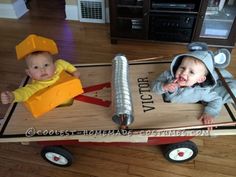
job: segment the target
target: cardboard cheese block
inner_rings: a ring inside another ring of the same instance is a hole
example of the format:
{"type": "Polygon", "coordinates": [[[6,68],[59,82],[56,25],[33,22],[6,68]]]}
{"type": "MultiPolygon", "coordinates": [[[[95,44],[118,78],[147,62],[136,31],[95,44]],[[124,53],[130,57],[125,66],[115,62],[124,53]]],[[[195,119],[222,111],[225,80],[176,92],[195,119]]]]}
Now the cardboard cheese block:
{"type": "Polygon", "coordinates": [[[60,79],[54,84],[37,92],[33,95],[25,102],[24,103],[27,108],[32,114],[35,118],[36,118],[42,115],[69,100],[78,95],[83,93],[82,85],[80,80],[63,71],[60,75],[60,79]]]}
{"type": "Polygon", "coordinates": [[[52,40],[48,38],[43,37],[35,35],[36,34],[31,34],[24,40],[17,45],[16,46],[16,51],[17,59],[19,60],[23,59],[29,54],[33,52],[40,51],[46,51],[52,54],[53,55],[58,53],[58,49],[56,43],[52,40]]]}

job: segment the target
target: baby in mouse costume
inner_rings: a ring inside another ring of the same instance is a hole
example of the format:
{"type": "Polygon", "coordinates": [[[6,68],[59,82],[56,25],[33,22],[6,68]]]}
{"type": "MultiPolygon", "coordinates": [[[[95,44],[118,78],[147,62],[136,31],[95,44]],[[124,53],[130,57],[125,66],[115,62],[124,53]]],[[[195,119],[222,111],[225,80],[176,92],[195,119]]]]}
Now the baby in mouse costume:
{"type": "Polygon", "coordinates": [[[223,68],[227,67],[230,61],[230,52],[225,49],[220,49],[215,52],[209,51],[206,44],[202,43],[193,43],[188,46],[190,50],[190,52],[178,55],[174,58],[170,66],[170,69],[163,72],[160,76],[156,78],[152,84],[152,91],[158,94],[163,94],[165,101],[176,103],[194,103],[201,102],[205,106],[203,112],[199,118],[204,124],[211,124],[214,122],[214,118],[219,114],[224,103],[233,102],[232,98],[224,87],[222,82],[216,72],[215,68],[219,68],[220,73],[224,78],[234,95],[236,94],[236,80],[234,80],[232,75],[226,70],[223,68]]]}

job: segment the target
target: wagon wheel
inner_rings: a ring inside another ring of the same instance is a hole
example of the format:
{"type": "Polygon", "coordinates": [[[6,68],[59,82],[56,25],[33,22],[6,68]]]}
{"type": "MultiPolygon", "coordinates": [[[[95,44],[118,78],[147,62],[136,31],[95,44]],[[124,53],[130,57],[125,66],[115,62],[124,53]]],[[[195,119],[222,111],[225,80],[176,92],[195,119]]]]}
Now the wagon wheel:
{"type": "Polygon", "coordinates": [[[186,141],[184,142],[172,144],[167,145],[166,149],[164,151],[164,155],[167,160],[171,162],[179,163],[189,161],[195,158],[198,153],[198,149],[195,143],[194,143],[190,141],[186,141]]]}
{"type": "Polygon", "coordinates": [[[60,146],[46,146],[48,147],[44,147],[41,152],[41,155],[45,160],[54,165],[62,167],[67,167],[71,165],[73,160],[73,157],[71,153],[66,149],[60,146]]]}

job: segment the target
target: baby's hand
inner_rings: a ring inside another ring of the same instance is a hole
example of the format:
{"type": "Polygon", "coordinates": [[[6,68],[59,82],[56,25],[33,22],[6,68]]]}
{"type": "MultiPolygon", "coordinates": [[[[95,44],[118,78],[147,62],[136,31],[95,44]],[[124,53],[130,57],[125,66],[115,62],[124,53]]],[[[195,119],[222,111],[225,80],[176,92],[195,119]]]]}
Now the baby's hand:
{"type": "Polygon", "coordinates": [[[80,73],[77,69],[76,71],[72,73],[73,76],[77,78],[80,78],[80,73]]]}
{"type": "Polygon", "coordinates": [[[163,85],[163,90],[166,92],[170,91],[168,92],[174,92],[175,90],[178,86],[177,80],[175,80],[171,83],[168,83],[163,85]]]}
{"type": "MultiPolygon", "coordinates": [[[[205,113],[203,113],[199,119],[200,120],[201,120],[204,125],[208,125],[213,123],[214,121],[214,117],[205,113]]],[[[208,130],[212,130],[213,127],[209,127],[208,130]]]]}
{"type": "Polygon", "coordinates": [[[2,104],[6,104],[11,103],[13,102],[15,98],[13,93],[8,91],[5,91],[1,93],[1,100],[2,104]]]}

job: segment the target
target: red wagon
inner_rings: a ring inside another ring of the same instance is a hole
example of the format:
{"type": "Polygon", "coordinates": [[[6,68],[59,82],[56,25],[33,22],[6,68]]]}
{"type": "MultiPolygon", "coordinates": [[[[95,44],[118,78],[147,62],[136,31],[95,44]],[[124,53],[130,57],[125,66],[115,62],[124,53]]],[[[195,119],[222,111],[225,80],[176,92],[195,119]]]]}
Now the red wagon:
{"type": "MultiPolygon", "coordinates": [[[[177,104],[164,102],[162,96],[154,94],[150,90],[150,82],[158,75],[169,67],[171,61],[154,61],[152,62],[136,62],[130,63],[129,68],[130,87],[132,95],[134,122],[125,130],[119,130],[119,127],[112,121],[111,90],[111,77],[112,69],[111,64],[91,64],[77,65],[81,73],[81,79],[85,94],[75,97],[73,104],[70,106],[56,108],[37,119],[32,116],[21,103],[15,103],[11,105],[5,116],[0,123],[1,134],[0,138],[0,142],[25,142],[23,143],[38,142],[44,145],[41,155],[49,162],[59,166],[69,166],[72,162],[72,154],[60,145],[67,144],[88,144],[111,145],[143,144],[152,145],[160,145],[165,144],[164,156],[169,160],[173,162],[184,162],[193,159],[198,153],[197,147],[193,142],[189,141],[192,137],[199,136],[226,135],[236,135],[236,114],[235,107],[231,104],[226,104],[222,109],[221,113],[215,121],[216,128],[209,132],[207,130],[207,126],[202,125],[198,118],[203,108],[201,104],[177,104]]],[[[21,85],[26,84],[29,79],[25,78],[21,85]]]]}

